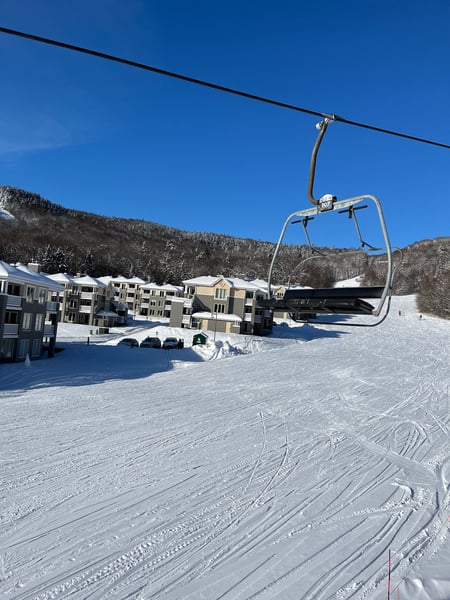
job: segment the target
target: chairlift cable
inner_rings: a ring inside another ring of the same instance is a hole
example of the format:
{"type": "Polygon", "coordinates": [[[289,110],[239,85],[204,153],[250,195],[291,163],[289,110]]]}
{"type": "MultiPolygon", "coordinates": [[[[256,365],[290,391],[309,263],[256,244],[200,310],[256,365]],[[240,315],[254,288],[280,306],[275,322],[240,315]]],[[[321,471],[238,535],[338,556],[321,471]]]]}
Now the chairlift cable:
{"type": "MultiPolygon", "coordinates": [[[[50,45],[85,54],[158,74],[227,93],[290,110],[324,118],[330,118],[329,114],[313,110],[232,88],[156,67],[143,63],[60,41],[0,26],[0,32],[45,44],[50,45]]],[[[363,128],[377,132],[447,149],[450,149],[450,145],[388,129],[344,118],[336,115],[331,115],[332,120],[348,125],[363,128]]]]}

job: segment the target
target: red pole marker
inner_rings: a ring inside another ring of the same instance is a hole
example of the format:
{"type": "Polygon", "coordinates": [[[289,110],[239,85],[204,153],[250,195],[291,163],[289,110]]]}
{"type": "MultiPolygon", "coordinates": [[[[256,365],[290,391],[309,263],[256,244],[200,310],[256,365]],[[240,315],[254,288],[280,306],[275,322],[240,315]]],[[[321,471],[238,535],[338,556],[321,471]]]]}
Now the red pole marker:
{"type": "Polygon", "coordinates": [[[391,579],[390,581],[391,569],[391,552],[389,549],[388,554],[388,572],[387,591],[387,600],[390,600],[390,587],[391,579]]]}

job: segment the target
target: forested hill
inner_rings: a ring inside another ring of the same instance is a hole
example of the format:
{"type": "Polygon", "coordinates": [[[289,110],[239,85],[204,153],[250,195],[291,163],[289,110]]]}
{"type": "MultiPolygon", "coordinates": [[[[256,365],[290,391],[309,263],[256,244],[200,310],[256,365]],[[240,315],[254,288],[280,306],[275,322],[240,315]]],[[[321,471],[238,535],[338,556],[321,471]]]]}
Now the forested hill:
{"type": "MultiPolygon", "coordinates": [[[[109,217],[68,209],[47,200],[37,194],[7,186],[0,186],[0,259],[9,263],[39,261],[46,272],[86,273],[93,276],[113,275],[138,276],[150,281],[179,284],[182,280],[201,275],[222,275],[266,279],[274,247],[272,243],[202,232],[189,232],[146,221],[109,217]]],[[[449,318],[450,260],[450,237],[418,242],[397,252],[395,262],[400,264],[395,273],[394,294],[418,293],[420,311],[436,313],[449,318]]],[[[336,281],[364,274],[366,284],[374,283],[383,267],[383,258],[368,258],[362,253],[341,255],[339,260],[316,259],[298,267],[310,252],[306,246],[291,246],[284,249],[275,277],[277,283],[292,283],[316,286],[330,286],[336,281]]],[[[337,250],[325,249],[331,254],[339,254],[337,250]]]]}

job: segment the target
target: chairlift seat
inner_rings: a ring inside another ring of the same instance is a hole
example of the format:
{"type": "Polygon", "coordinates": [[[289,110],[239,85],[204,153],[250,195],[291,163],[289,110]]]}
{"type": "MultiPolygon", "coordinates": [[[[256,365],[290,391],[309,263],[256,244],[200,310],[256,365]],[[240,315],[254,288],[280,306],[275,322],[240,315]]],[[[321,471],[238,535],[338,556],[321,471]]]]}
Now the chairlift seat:
{"type": "Polygon", "coordinates": [[[385,287],[369,287],[315,288],[287,289],[282,299],[273,298],[262,301],[261,305],[274,311],[281,311],[306,315],[328,314],[369,315],[373,314],[374,306],[365,300],[370,299],[381,298],[385,287]]]}

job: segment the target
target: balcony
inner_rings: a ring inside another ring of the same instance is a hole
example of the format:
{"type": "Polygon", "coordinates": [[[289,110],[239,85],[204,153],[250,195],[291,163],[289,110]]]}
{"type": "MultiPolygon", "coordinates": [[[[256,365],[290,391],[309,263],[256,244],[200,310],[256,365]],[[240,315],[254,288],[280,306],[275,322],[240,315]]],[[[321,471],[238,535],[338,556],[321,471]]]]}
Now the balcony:
{"type": "Polygon", "coordinates": [[[191,308],[192,306],[192,299],[190,299],[186,298],[185,300],[184,298],[184,302],[183,306],[186,308],[191,308]]]}
{"type": "Polygon", "coordinates": [[[83,299],[88,300],[92,300],[95,294],[92,292],[82,292],[80,296],[82,300],[83,299]]]}
{"type": "Polygon", "coordinates": [[[45,336],[52,337],[55,335],[55,329],[53,325],[49,324],[45,324],[44,327],[43,335],[45,336]]]}
{"type": "Polygon", "coordinates": [[[18,324],[4,324],[3,333],[3,337],[14,337],[18,336],[19,326],[18,324]]]}
{"type": "Polygon", "coordinates": [[[6,308],[9,309],[13,309],[17,310],[21,309],[22,299],[22,297],[20,296],[11,295],[7,295],[6,308]]]}
{"type": "Polygon", "coordinates": [[[89,306],[82,305],[80,306],[79,307],[79,312],[82,313],[91,313],[92,308],[89,306]]]}
{"type": "Polygon", "coordinates": [[[46,312],[51,313],[56,313],[59,311],[60,307],[59,302],[49,301],[47,301],[46,306],[46,312]]]}

